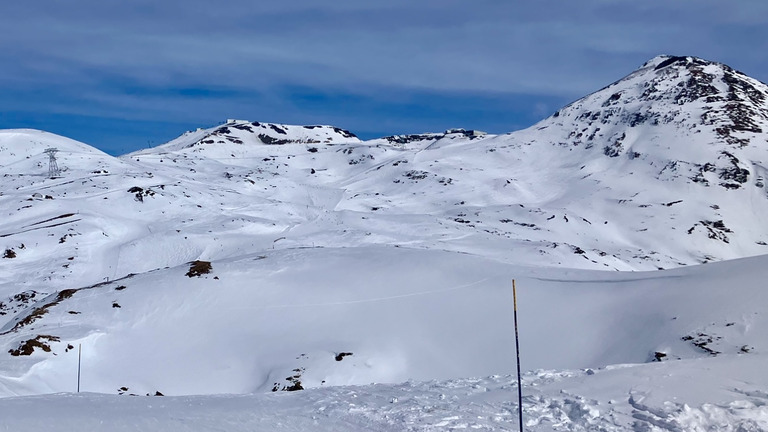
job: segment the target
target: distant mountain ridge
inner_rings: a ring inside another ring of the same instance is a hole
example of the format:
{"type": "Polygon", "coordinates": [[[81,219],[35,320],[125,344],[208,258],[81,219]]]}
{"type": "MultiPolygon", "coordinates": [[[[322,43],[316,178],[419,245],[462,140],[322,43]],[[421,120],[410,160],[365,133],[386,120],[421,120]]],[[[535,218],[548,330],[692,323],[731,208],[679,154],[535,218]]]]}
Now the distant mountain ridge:
{"type": "MultiPolygon", "coordinates": [[[[431,227],[405,243],[488,254],[505,261],[594,268],[641,269],[663,268],[765,253],[768,233],[754,216],[768,211],[766,125],[768,121],[767,86],[722,64],[691,57],[658,56],[624,78],[557,111],[554,115],[527,129],[501,136],[459,129],[417,135],[393,136],[362,142],[352,133],[334,126],[300,126],[233,120],[211,128],[188,132],[166,144],[113,159],[88,146],[43,133],[28,131],[6,131],[0,148],[6,161],[24,147],[23,165],[4,164],[6,174],[44,173],[48,161],[41,151],[48,146],[61,146],[60,161],[65,170],[81,170],[85,185],[105,181],[98,187],[107,191],[126,184],[125,175],[135,179],[136,186],[167,198],[174,209],[156,210],[201,221],[189,202],[196,188],[176,193],[173,189],[191,181],[217,194],[234,194],[217,205],[229,208],[225,201],[247,195],[269,203],[308,206],[326,214],[344,210],[386,216],[393,227],[401,226],[397,216],[420,217],[431,227]],[[452,241],[454,231],[478,239],[484,251],[452,241]],[[307,198],[316,192],[333,200],[307,198]],[[70,161],[75,154],[81,162],[70,161]]],[[[367,227],[354,225],[346,228],[349,245],[398,242],[385,227],[383,237],[371,236],[367,227]]],[[[42,178],[27,185],[24,176],[12,181],[30,188],[57,189],[42,178]]],[[[275,218],[277,226],[295,218],[289,213],[275,218]]],[[[324,243],[308,238],[294,239],[297,245],[324,243]]],[[[312,217],[291,222],[301,224],[316,220],[312,217]]]]}
{"type": "Polygon", "coordinates": [[[240,120],[228,120],[225,124],[211,128],[188,132],[170,142],[158,147],[164,151],[170,151],[215,144],[256,144],[279,145],[295,143],[311,144],[316,143],[355,143],[360,141],[354,134],[346,130],[332,126],[315,125],[301,126],[255,122],[240,120]]]}

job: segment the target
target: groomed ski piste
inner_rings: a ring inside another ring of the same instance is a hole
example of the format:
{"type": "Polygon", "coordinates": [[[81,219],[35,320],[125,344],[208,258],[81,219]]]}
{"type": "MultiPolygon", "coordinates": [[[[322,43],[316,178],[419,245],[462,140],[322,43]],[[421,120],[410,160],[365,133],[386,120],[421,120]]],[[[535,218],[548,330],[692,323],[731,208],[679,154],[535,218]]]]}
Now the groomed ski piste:
{"type": "Polygon", "coordinates": [[[0,253],[0,425],[10,430],[359,431],[518,430],[512,280],[517,284],[525,430],[538,431],[768,431],[768,292],[765,287],[768,243],[764,160],[768,160],[766,86],[723,65],[694,58],[661,56],[650,61],[630,76],[574,103],[527,130],[499,136],[463,129],[362,141],[346,130],[330,126],[297,126],[236,120],[185,134],[168,144],[115,158],[85,144],[36,130],[0,130],[0,253]],[[61,174],[49,179],[47,148],[56,148],[61,174]]]}

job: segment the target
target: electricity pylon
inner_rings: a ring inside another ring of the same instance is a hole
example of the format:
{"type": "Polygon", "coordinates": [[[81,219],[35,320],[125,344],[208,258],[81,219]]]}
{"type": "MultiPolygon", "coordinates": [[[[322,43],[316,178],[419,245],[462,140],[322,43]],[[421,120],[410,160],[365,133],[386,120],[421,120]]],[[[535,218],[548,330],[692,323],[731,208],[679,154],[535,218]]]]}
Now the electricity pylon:
{"type": "Polygon", "coordinates": [[[54,178],[60,176],[60,170],[57,163],[55,155],[59,150],[56,148],[48,148],[44,151],[49,157],[49,167],[48,178],[54,178]]]}

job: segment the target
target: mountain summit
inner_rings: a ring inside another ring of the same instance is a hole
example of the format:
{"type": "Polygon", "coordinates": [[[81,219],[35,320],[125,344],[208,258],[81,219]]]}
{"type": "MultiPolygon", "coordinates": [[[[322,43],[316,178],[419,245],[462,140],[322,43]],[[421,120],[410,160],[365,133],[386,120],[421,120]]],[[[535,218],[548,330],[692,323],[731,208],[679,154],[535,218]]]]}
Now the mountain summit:
{"type": "Polygon", "coordinates": [[[352,133],[337,127],[318,125],[299,126],[238,120],[229,120],[222,125],[211,128],[188,132],[170,142],[158,147],[164,151],[171,151],[194,147],[196,151],[208,150],[222,144],[252,145],[256,144],[277,145],[296,143],[310,144],[329,143],[360,143],[359,139],[352,133]]]}
{"type": "MultiPolygon", "coordinates": [[[[695,260],[701,262],[761,253],[766,239],[756,217],[766,211],[765,162],[768,158],[768,148],[765,131],[768,124],[767,86],[725,65],[691,57],[659,56],[626,77],[557,111],[553,116],[526,130],[511,134],[510,139],[522,144],[521,150],[543,172],[560,171],[559,179],[570,178],[568,186],[560,189],[565,200],[563,206],[569,210],[599,208],[598,212],[609,224],[613,219],[625,228],[635,226],[620,236],[623,240],[634,238],[629,243],[644,244],[653,231],[667,231],[665,248],[671,245],[696,245],[695,260]]],[[[651,260],[662,254],[677,256],[681,264],[690,261],[679,252],[663,252],[654,246],[651,260]]],[[[598,241],[605,246],[609,238],[598,241]]]]}
{"type": "MultiPolygon", "coordinates": [[[[736,147],[745,146],[763,132],[768,121],[768,106],[766,100],[768,89],[766,85],[724,65],[692,57],[659,56],[644,64],[639,70],[601,90],[575,102],[557,112],[554,116],[576,121],[588,127],[587,131],[576,131],[570,138],[575,138],[574,143],[588,145],[597,135],[606,137],[606,129],[613,127],[663,126],[667,125],[693,133],[712,133],[711,139],[715,142],[724,142],[736,147]]],[[[628,147],[618,138],[614,146],[605,150],[606,154],[617,157],[628,147]]]]}

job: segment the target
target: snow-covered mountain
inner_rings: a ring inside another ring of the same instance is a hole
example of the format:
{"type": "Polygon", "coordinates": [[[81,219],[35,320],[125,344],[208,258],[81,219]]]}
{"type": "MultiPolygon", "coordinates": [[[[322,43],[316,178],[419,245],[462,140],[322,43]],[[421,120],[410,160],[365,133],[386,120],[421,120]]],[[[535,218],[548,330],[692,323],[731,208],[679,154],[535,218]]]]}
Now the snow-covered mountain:
{"type": "Polygon", "coordinates": [[[87,391],[153,394],[245,393],[379,382],[460,378],[513,372],[514,349],[511,338],[510,280],[516,278],[521,287],[523,365],[526,370],[596,368],[614,364],[728,357],[735,365],[768,349],[765,293],[760,284],[768,245],[766,170],[768,163],[768,87],[724,65],[695,58],[660,56],[626,77],[565,107],[529,129],[499,136],[463,129],[361,141],[350,132],[331,126],[295,126],[237,120],[187,133],[167,144],[114,158],[87,145],[37,130],[0,131],[0,368],[0,396],[72,391],[77,346],[83,344],[83,385],[87,391]],[[60,175],[49,179],[47,148],[56,147],[60,175]]]}
{"type": "Polygon", "coordinates": [[[222,149],[228,149],[232,152],[228,155],[224,152],[224,157],[237,157],[237,146],[227,145],[232,144],[241,145],[245,147],[262,144],[271,145],[298,144],[315,144],[324,143],[328,144],[359,143],[360,141],[353,133],[336,127],[319,125],[301,126],[253,122],[238,120],[228,120],[225,125],[188,132],[170,142],[157,148],[166,151],[174,151],[191,148],[198,152],[203,152],[212,157],[217,157],[222,149]]]}
{"type": "MultiPolygon", "coordinates": [[[[564,147],[557,155],[575,176],[572,180],[585,186],[589,203],[607,222],[622,221],[624,238],[647,250],[648,260],[667,268],[669,259],[684,264],[717,260],[764,253],[765,233],[756,218],[765,212],[765,164],[767,153],[765,128],[768,121],[767,86],[725,66],[695,58],[662,56],[654,59],[629,76],[560,110],[552,117],[532,128],[515,135],[540,152],[546,147],[564,147]],[[655,232],[668,240],[663,248],[645,243],[655,232]]],[[[578,204],[569,199],[563,207],[572,208],[578,204]]]]}
{"type": "MultiPolygon", "coordinates": [[[[225,126],[231,141],[203,139],[208,145],[202,148],[196,135],[138,154],[146,164],[168,163],[170,155],[185,171],[210,158],[198,154],[206,151],[224,166],[219,168],[234,179],[267,183],[266,198],[324,208],[336,215],[351,211],[368,214],[364,226],[345,220],[345,244],[362,234],[355,242],[392,244],[413,226],[411,219],[393,230],[405,214],[430,226],[408,237],[407,244],[477,253],[516,263],[565,265],[571,267],[626,270],[667,268],[765,253],[768,233],[755,216],[768,211],[765,186],[766,135],[762,131],[768,118],[766,86],[723,65],[688,57],[657,57],[627,77],[558,111],[555,115],[526,130],[502,136],[490,136],[472,131],[454,130],[447,133],[389,137],[362,143],[323,142],[281,147],[236,143],[262,143],[253,134],[274,130],[271,124],[251,133],[247,122],[233,122],[225,126]],[[336,198],[318,206],[306,200],[315,190],[336,198]]],[[[302,237],[301,245],[328,245],[325,240],[302,237]]]]}

